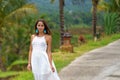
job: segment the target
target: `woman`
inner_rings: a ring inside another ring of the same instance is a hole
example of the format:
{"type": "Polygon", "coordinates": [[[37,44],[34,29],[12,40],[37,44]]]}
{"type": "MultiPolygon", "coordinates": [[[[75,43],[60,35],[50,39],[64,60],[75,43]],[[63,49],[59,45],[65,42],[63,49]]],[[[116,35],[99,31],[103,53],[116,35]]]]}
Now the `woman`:
{"type": "Polygon", "coordinates": [[[27,68],[28,70],[32,70],[34,77],[35,80],[60,80],[57,73],[54,63],[52,60],[51,45],[52,40],[51,33],[45,21],[43,20],[38,20],[35,25],[35,30],[36,34],[33,34],[31,37],[31,42],[29,52],[28,60],[28,64],[27,68]]]}

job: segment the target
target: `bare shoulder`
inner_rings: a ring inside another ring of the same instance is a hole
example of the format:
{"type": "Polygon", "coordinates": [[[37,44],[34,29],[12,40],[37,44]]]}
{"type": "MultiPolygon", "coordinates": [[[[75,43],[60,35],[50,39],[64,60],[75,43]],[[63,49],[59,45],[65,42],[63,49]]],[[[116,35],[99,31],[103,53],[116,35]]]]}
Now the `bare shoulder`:
{"type": "Polygon", "coordinates": [[[31,35],[31,39],[32,39],[37,35],[33,34],[31,35]]]}
{"type": "Polygon", "coordinates": [[[47,34],[45,36],[47,41],[51,40],[52,38],[52,36],[47,34]]]}
{"type": "Polygon", "coordinates": [[[45,35],[47,39],[48,37],[48,39],[52,38],[52,36],[47,34],[48,35],[45,35]]]}

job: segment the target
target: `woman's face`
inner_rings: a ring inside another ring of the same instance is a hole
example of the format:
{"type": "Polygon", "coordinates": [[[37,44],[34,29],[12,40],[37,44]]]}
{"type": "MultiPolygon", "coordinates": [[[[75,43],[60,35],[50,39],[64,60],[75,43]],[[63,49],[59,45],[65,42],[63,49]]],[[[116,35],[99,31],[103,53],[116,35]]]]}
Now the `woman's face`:
{"type": "Polygon", "coordinates": [[[39,32],[43,32],[45,26],[44,26],[43,22],[39,21],[37,25],[37,28],[39,32]]]}

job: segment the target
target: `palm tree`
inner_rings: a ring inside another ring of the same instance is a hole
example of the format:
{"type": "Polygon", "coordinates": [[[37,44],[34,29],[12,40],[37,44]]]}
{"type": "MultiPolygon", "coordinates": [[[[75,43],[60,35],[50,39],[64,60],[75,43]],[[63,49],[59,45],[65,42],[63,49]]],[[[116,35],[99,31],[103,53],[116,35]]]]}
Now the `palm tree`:
{"type": "MultiPolygon", "coordinates": [[[[98,2],[101,0],[92,0],[93,9],[92,14],[93,14],[92,17],[92,21],[93,31],[93,35],[95,41],[97,39],[96,34],[96,26],[97,18],[96,11],[97,13],[97,8],[98,2]]],[[[77,3],[75,4],[80,4],[80,2],[86,1],[84,0],[73,0],[74,4],[77,3]]]]}
{"type": "Polygon", "coordinates": [[[60,31],[61,37],[60,37],[61,39],[60,42],[61,40],[60,45],[64,44],[63,43],[63,39],[64,31],[64,0],[59,0],[59,6],[60,18],[60,31]]]}
{"type": "MultiPolygon", "coordinates": [[[[60,47],[63,43],[63,39],[64,31],[64,0],[59,0],[59,12],[60,18],[59,16],[60,20],[60,47]]],[[[56,0],[51,0],[51,2],[54,2],[56,0]]]]}
{"type": "Polygon", "coordinates": [[[97,17],[96,13],[97,11],[97,7],[99,0],[92,0],[93,9],[92,14],[93,14],[92,17],[92,21],[93,31],[93,35],[95,42],[97,38],[96,33],[96,27],[97,17]]]}

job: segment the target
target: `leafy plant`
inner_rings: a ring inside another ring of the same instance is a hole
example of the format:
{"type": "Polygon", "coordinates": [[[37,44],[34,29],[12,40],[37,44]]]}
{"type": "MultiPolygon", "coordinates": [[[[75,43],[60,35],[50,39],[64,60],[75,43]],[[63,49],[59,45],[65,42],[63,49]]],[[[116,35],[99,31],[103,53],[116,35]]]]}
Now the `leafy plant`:
{"type": "Polygon", "coordinates": [[[26,57],[28,54],[29,45],[30,41],[30,36],[34,30],[33,30],[34,28],[33,23],[35,19],[33,18],[31,17],[33,16],[25,16],[27,17],[23,17],[25,18],[18,21],[15,21],[13,25],[14,26],[9,25],[5,27],[2,27],[2,32],[1,30],[2,38],[0,40],[2,42],[1,45],[2,46],[0,52],[1,57],[2,55],[2,64],[3,62],[5,66],[7,66],[13,62],[14,60],[18,59],[22,59],[26,58],[26,57]]]}
{"type": "Polygon", "coordinates": [[[28,64],[27,60],[17,60],[15,61],[6,69],[14,71],[12,70],[16,71],[19,71],[26,70],[27,62],[28,64]]]}
{"type": "Polygon", "coordinates": [[[118,24],[120,20],[120,18],[118,14],[116,13],[106,13],[104,16],[104,30],[107,35],[111,34],[116,33],[119,31],[119,26],[118,25],[120,24],[118,24]]]}

